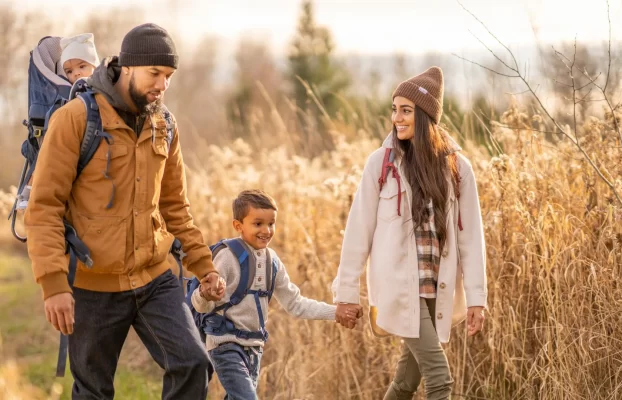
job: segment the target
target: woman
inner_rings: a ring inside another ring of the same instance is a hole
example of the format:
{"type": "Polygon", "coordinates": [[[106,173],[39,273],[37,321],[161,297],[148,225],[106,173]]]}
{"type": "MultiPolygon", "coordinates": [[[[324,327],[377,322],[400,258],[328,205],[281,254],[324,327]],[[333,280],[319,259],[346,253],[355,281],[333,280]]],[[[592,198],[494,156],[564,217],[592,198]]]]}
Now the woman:
{"type": "Polygon", "coordinates": [[[385,400],[411,399],[423,376],[427,400],[449,399],[452,381],[446,356],[440,344],[448,342],[452,323],[461,322],[466,314],[468,334],[473,335],[482,330],[487,299],[484,238],[478,195],[472,167],[468,160],[458,152],[460,148],[438,125],[442,113],[443,91],[443,76],[440,68],[432,67],[423,73],[401,83],[393,93],[392,131],[379,149],[368,158],[347,222],[338,274],[333,284],[337,309],[337,321],[350,328],[354,326],[346,317],[359,302],[360,278],[369,256],[371,260],[367,276],[370,306],[373,310],[371,320],[382,330],[402,338],[404,343],[394,379],[385,396],[385,400]]]}

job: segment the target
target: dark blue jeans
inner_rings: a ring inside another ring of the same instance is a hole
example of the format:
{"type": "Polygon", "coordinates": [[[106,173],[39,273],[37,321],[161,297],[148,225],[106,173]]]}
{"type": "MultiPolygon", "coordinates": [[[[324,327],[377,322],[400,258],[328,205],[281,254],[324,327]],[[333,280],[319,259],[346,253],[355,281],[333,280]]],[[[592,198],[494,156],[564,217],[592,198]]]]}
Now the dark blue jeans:
{"type": "Polygon", "coordinates": [[[114,399],[114,376],[122,347],[132,325],[153,358],[164,371],[162,399],[205,400],[207,395],[208,371],[211,367],[204,344],[200,340],[198,330],[195,326],[188,307],[184,302],[183,293],[177,277],[169,270],[145,286],[137,289],[123,292],[97,292],[74,288],[75,318],[74,333],[69,336],[69,353],[70,367],[74,380],[72,399],[77,400],[114,399]]]}
{"type": "Polygon", "coordinates": [[[209,356],[219,380],[226,392],[225,400],[258,400],[256,392],[260,368],[260,361],[264,350],[260,347],[243,347],[236,343],[224,343],[209,351],[209,356]]]}

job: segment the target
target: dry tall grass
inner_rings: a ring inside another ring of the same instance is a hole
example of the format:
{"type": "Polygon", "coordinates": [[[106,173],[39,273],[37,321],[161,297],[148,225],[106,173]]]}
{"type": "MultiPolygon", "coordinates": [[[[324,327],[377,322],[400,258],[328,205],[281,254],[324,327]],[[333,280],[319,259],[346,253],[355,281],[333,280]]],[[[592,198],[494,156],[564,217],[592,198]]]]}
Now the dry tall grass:
{"type": "MultiPolygon", "coordinates": [[[[547,140],[532,130],[533,125],[546,130],[538,116],[527,115],[514,106],[505,113],[492,132],[491,140],[504,154],[492,158],[481,148],[467,141],[464,152],[473,163],[478,181],[487,243],[490,308],[483,335],[467,339],[463,324],[454,329],[447,351],[455,381],[454,398],[481,399],[622,399],[622,320],[622,287],[618,282],[622,267],[622,209],[569,142],[557,139],[547,140]]],[[[194,149],[198,159],[190,159],[189,183],[193,213],[208,242],[232,235],[230,202],[241,189],[260,188],[272,193],[280,206],[274,248],[278,251],[290,274],[306,296],[331,302],[330,284],[337,270],[342,234],[350,205],[365,159],[380,143],[380,139],[365,132],[350,132],[336,136],[335,149],[313,159],[293,156],[285,148],[257,149],[240,140],[227,147],[207,146],[194,149]]],[[[271,334],[263,359],[259,393],[261,399],[380,399],[390,381],[401,343],[398,338],[376,339],[371,335],[367,322],[350,332],[331,322],[294,320],[273,301],[268,327],[271,334]]],[[[617,185],[621,186],[622,163],[614,161],[621,153],[610,123],[593,118],[585,122],[582,137],[589,154],[616,167],[617,185]]],[[[211,385],[211,394],[223,394],[219,385],[211,385]]]]}

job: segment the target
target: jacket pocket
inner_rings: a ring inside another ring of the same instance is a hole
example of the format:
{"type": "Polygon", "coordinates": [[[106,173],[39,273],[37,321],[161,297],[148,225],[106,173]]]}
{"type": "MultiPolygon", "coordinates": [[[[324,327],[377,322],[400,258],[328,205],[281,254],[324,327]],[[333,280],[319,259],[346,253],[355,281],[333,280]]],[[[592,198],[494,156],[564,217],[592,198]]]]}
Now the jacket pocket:
{"type": "Polygon", "coordinates": [[[78,233],[85,245],[89,248],[93,262],[92,268],[88,268],[80,263],[79,268],[93,273],[111,274],[119,274],[125,271],[126,251],[127,221],[116,218],[102,218],[79,216],[80,222],[79,226],[85,231],[82,233],[78,233]]]}
{"type": "Polygon", "coordinates": [[[156,210],[151,216],[153,229],[153,256],[150,264],[154,265],[163,262],[167,257],[174,240],[174,236],[166,230],[166,226],[163,218],[159,211],[156,210]]]}
{"type": "Polygon", "coordinates": [[[104,161],[108,159],[108,150],[110,150],[110,160],[115,159],[123,156],[128,154],[128,149],[126,145],[121,145],[111,144],[110,146],[104,141],[102,141],[97,149],[94,154],[92,159],[95,160],[104,160],[104,161]]]}
{"type": "Polygon", "coordinates": [[[129,158],[125,157],[128,153],[128,147],[125,145],[109,145],[104,141],[102,141],[90,160],[86,165],[79,178],[83,184],[98,184],[114,180],[119,171],[124,171],[126,163],[129,163],[129,158]]]}
{"type": "Polygon", "coordinates": [[[169,149],[169,144],[166,138],[166,133],[162,133],[157,130],[152,142],[152,149],[156,156],[161,156],[168,159],[169,149]]]}
{"type": "Polygon", "coordinates": [[[407,197],[404,186],[400,190],[396,179],[390,176],[387,182],[379,194],[379,199],[377,215],[379,220],[388,221],[392,221],[404,214],[407,197]],[[398,212],[398,206],[399,208],[399,215],[398,212]]]}

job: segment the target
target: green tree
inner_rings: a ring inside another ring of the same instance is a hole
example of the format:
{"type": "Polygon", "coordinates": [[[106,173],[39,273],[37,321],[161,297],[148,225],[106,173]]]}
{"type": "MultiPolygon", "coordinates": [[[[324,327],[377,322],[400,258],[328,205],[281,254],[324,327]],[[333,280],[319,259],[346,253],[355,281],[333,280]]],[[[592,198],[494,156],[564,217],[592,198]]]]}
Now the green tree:
{"type": "Polygon", "coordinates": [[[315,20],[313,2],[308,0],[302,2],[302,11],[298,24],[296,34],[291,43],[288,55],[289,61],[289,78],[292,84],[296,105],[306,113],[318,114],[319,110],[308,92],[308,88],[310,88],[323,109],[327,112],[328,116],[333,117],[338,111],[340,107],[340,101],[339,96],[344,93],[350,84],[350,78],[344,67],[338,64],[333,57],[334,45],[330,31],[326,27],[318,26],[315,20]]]}

